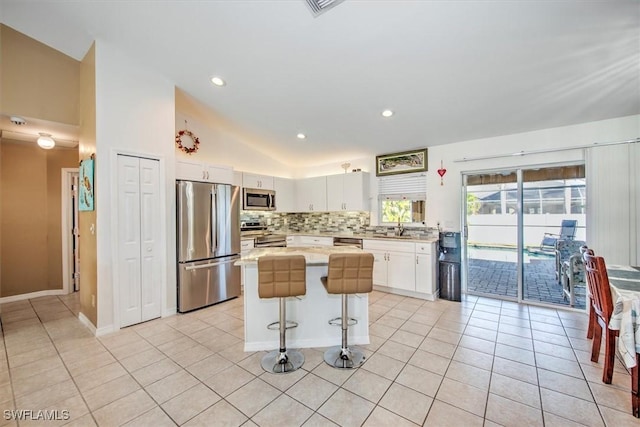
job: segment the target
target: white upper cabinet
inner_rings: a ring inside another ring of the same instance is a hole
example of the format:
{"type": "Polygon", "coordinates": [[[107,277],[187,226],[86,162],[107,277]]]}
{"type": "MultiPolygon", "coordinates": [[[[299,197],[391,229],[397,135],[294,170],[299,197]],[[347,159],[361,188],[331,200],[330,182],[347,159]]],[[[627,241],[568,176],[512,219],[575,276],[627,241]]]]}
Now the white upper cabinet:
{"type": "Polygon", "coordinates": [[[327,211],[367,211],[370,209],[369,196],[369,174],[365,172],[354,172],[327,176],[327,211]]]}
{"type": "Polygon", "coordinates": [[[274,189],[276,193],[276,212],[293,212],[296,210],[295,195],[295,181],[291,179],[276,177],[273,178],[274,184],[274,189]]]}
{"type": "Polygon", "coordinates": [[[245,188],[272,190],[274,189],[274,177],[270,176],[260,175],[248,173],[243,172],[243,182],[242,186],[245,188]]]}
{"type": "Polygon", "coordinates": [[[325,176],[321,176],[319,177],[308,178],[296,180],[296,203],[297,207],[296,211],[301,212],[306,212],[327,211],[327,181],[325,176]]]}
{"type": "Polygon", "coordinates": [[[205,182],[229,184],[233,184],[234,180],[233,169],[227,166],[209,164],[201,162],[186,160],[176,160],[176,179],[198,181],[205,182]]]}
{"type": "Polygon", "coordinates": [[[239,171],[235,171],[234,169],[233,176],[233,185],[235,186],[242,187],[242,181],[243,173],[239,171]]]}

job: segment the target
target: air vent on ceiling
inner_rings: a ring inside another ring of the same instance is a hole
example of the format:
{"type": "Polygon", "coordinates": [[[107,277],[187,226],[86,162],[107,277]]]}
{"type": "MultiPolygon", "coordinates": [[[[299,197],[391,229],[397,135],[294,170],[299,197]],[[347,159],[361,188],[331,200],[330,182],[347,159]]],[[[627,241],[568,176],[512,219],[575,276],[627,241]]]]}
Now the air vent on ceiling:
{"type": "Polygon", "coordinates": [[[305,0],[311,10],[312,14],[316,17],[333,7],[344,1],[345,0],[305,0]]]}

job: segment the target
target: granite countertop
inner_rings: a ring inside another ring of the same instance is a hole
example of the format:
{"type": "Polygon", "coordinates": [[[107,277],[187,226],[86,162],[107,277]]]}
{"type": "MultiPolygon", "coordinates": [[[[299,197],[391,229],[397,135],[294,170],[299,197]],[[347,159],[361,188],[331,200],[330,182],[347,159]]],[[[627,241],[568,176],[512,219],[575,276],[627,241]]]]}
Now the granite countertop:
{"type": "Polygon", "coordinates": [[[351,247],[309,247],[299,248],[268,247],[254,249],[250,251],[234,264],[239,266],[248,265],[256,265],[258,258],[265,256],[303,255],[305,257],[307,266],[328,265],[329,254],[338,253],[359,253],[364,252],[360,249],[351,247]]]}
{"type": "Polygon", "coordinates": [[[438,241],[438,237],[416,236],[412,235],[396,236],[387,236],[370,232],[366,233],[356,233],[349,231],[326,231],[322,232],[318,231],[299,231],[279,230],[279,231],[259,233],[251,232],[244,234],[241,231],[241,240],[251,240],[261,235],[273,234],[291,236],[301,236],[334,237],[350,237],[362,239],[376,239],[383,240],[404,241],[420,243],[432,243],[438,241]]]}
{"type": "Polygon", "coordinates": [[[288,236],[307,236],[330,237],[350,237],[364,239],[375,239],[384,240],[403,241],[427,243],[432,243],[438,241],[438,237],[425,237],[408,235],[400,236],[385,236],[380,234],[370,233],[338,232],[315,232],[317,231],[309,232],[302,232],[282,231],[275,234],[285,234],[288,236]]]}

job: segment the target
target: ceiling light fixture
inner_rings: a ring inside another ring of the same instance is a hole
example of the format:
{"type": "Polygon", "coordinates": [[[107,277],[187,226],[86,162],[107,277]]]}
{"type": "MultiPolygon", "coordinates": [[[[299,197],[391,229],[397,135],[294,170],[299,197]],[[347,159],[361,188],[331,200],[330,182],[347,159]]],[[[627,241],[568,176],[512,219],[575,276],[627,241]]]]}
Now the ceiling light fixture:
{"type": "Polygon", "coordinates": [[[41,148],[46,149],[51,149],[55,147],[55,142],[51,135],[47,133],[39,133],[39,138],[38,136],[37,143],[41,148]]]}
{"type": "Polygon", "coordinates": [[[19,126],[26,124],[26,120],[21,117],[17,116],[11,116],[10,119],[11,123],[12,123],[19,126]]]}
{"type": "Polygon", "coordinates": [[[215,85],[221,87],[226,85],[226,82],[221,78],[217,76],[213,76],[212,78],[211,76],[211,82],[215,85]]]}
{"type": "Polygon", "coordinates": [[[394,112],[391,110],[387,109],[383,111],[382,111],[381,115],[386,118],[393,116],[394,112]]]}
{"type": "Polygon", "coordinates": [[[306,135],[303,133],[298,133],[297,136],[298,139],[302,139],[301,140],[306,138],[306,135]]]}

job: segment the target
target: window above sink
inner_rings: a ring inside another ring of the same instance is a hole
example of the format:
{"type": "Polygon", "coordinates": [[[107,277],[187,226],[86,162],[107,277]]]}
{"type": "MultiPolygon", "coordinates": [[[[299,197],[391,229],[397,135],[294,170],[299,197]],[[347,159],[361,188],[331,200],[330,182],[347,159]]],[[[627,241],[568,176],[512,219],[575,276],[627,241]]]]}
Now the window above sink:
{"type": "Polygon", "coordinates": [[[386,225],[391,226],[400,224],[410,226],[417,226],[424,225],[426,218],[426,174],[421,173],[398,176],[379,178],[378,182],[379,220],[380,225],[386,225]]]}

